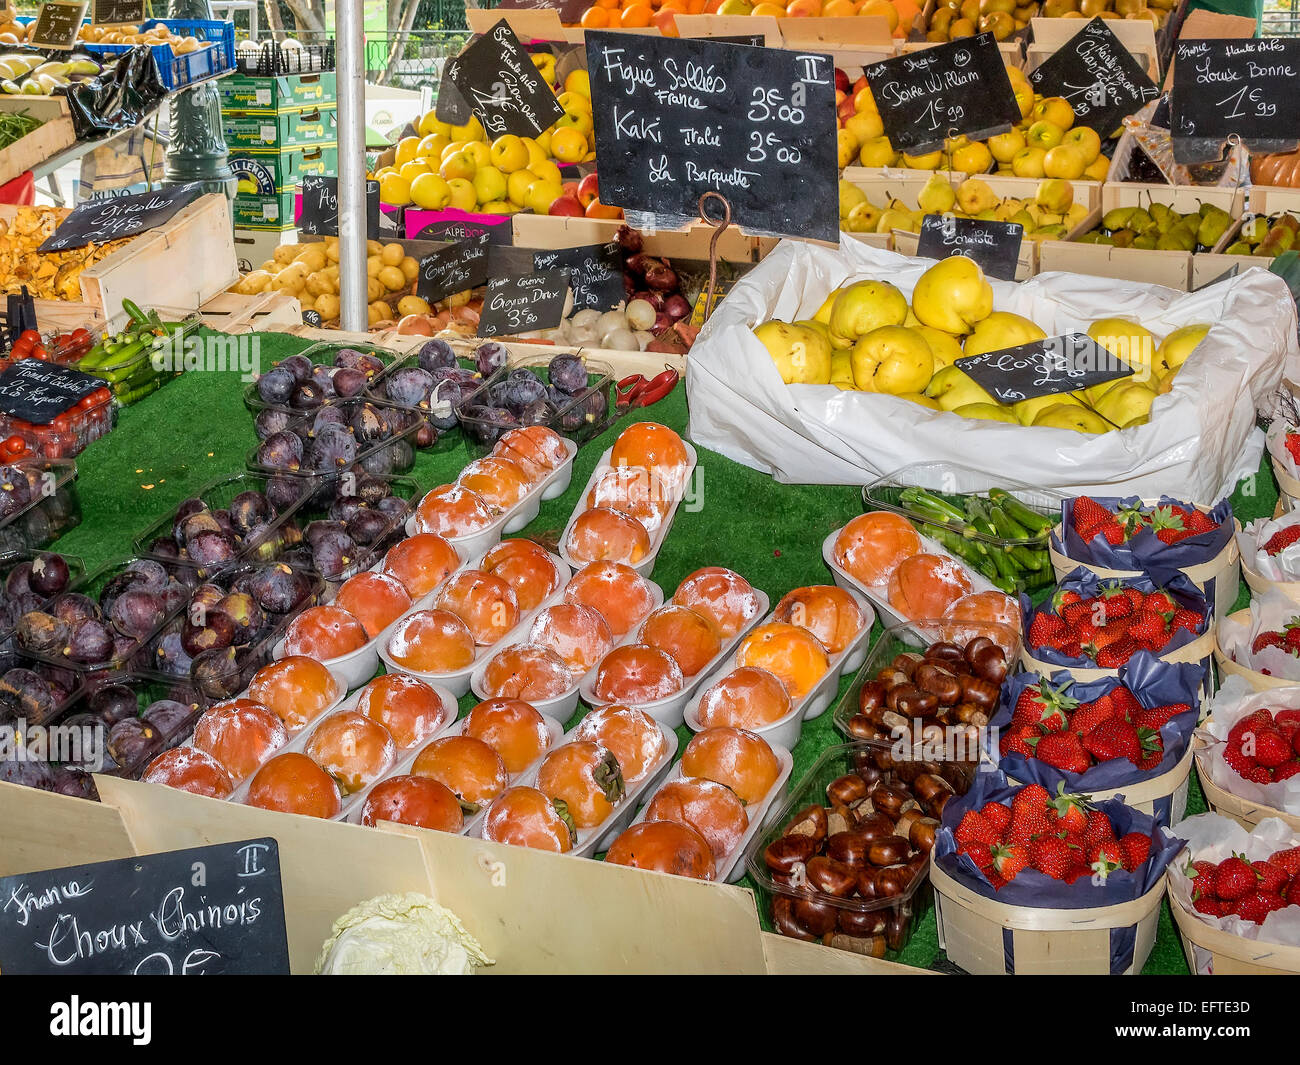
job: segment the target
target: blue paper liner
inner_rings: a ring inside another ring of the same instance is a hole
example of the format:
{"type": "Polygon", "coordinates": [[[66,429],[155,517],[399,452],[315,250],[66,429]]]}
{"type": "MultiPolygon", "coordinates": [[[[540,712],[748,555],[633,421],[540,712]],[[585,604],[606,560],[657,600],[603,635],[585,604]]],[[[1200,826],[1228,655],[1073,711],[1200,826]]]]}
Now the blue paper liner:
{"type": "Polygon", "coordinates": [[[1155,887],[1176,855],[1185,847],[1185,841],[1162,827],[1150,816],[1124,804],[1121,796],[1093,804],[1110,818],[1117,838],[1138,831],[1153,841],[1148,860],[1133,874],[1121,868],[1109,874],[1104,883],[1094,884],[1092,876],[1081,877],[1072,884],[1057,880],[1029,866],[1000,889],[995,888],[967,854],[958,854],[954,832],[967,810],[978,810],[989,802],[1009,803],[1024,785],[1010,785],[1002,771],[977,773],[968,793],[947,802],[932,854],[934,862],[946,875],[983,897],[1009,905],[1048,909],[1083,909],[1119,904],[1139,898],[1155,887]]]}
{"type": "MultiPolygon", "coordinates": [[[[1222,500],[1207,513],[1218,525],[1217,529],[1165,545],[1148,526],[1125,543],[1111,546],[1100,534],[1085,542],[1075,530],[1072,519],[1074,498],[1062,504],[1061,538],[1054,531],[1051,537],[1052,548],[1072,561],[1112,570],[1143,571],[1153,576],[1158,583],[1165,583],[1181,570],[1210,561],[1226,547],[1235,534],[1232,506],[1229,499],[1222,500]]],[[[1113,511],[1125,506],[1142,505],[1141,497],[1093,497],[1095,501],[1113,511]]],[[[1162,495],[1156,506],[1176,505],[1192,510],[1191,504],[1162,495]]]]}
{"type": "MultiPolygon", "coordinates": [[[[1206,632],[1212,612],[1206,598],[1193,582],[1180,573],[1158,583],[1148,573],[1129,578],[1104,578],[1079,566],[1059,582],[1058,589],[1076,591],[1084,600],[1097,595],[1102,587],[1132,587],[1142,592],[1167,591],[1178,606],[1193,610],[1201,616],[1201,624],[1196,632],[1178,629],[1161,653],[1166,654],[1192,643],[1206,632]]],[[[1027,595],[1021,593],[1020,598],[1025,646],[1037,660],[1061,667],[1100,668],[1095,660],[1083,655],[1069,657],[1054,647],[1030,645],[1028,636],[1033,617],[1038,612],[1027,595]]],[[[1052,612],[1050,601],[1044,601],[1045,612],[1052,612]]]]}
{"type": "MultiPolygon", "coordinates": [[[[1091,701],[1120,686],[1127,686],[1145,709],[1186,702],[1191,709],[1170,719],[1160,730],[1165,752],[1160,764],[1144,771],[1124,757],[1096,764],[1082,774],[1059,770],[1037,759],[1010,752],[999,759],[996,751],[989,752],[1004,773],[1024,783],[1039,783],[1054,795],[1060,782],[1064,782],[1067,793],[1110,791],[1154,778],[1172,770],[1185,755],[1199,716],[1199,692],[1206,670],[1200,663],[1168,663],[1143,650],[1118,670],[1118,677],[1075,683],[1068,671],[1054,672],[1048,680],[1054,689],[1064,682],[1073,682],[1068,694],[1082,702],[1091,701]]],[[[1040,675],[1031,671],[1010,675],[1003,684],[998,710],[989,725],[993,735],[1010,727],[1016,704],[1025,688],[1039,681],[1040,675]]]]}

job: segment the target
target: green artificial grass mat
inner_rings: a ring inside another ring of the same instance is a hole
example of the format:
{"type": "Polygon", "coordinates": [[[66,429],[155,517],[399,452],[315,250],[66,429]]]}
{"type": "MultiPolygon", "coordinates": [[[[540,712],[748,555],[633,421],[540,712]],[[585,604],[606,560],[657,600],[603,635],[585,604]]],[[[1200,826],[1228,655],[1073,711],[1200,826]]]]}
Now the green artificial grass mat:
{"type": "MultiPolygon", "coordinates": [[[[78,460],[82,523],[52,547],[81,557],[90,568],[131,553],[133,539],[154,521],[211,482],[242,471],[248,452],[257,444],[238,373],[192,372],[181,376],[138,405],[122,410],[116,430],[89,446],[78,460]]],[[[824,537],[862,511],[860,490],[854,486],[788,485],[699,447],[699,465],[690,500],[680,505],[651,577],[669,596],[684,577],[704,565],[720,565],[736,570],[776,601],[794,587],[831,582],[820,551],[824,537]]],[[[683,384],[655,406],[627,415],[578,452],[569,491],[543,504],[537,519],[519,534],[554,545],[602,453],[631,420],[655,420],[686,434],[687,408],[683,384]]],[[[457,433],[430,452],[421,452],[410,475],[424,490],[452,480],[475,454],[457,433]]],[[[1242,481],[1232,498],[1234,511],[1242,523],[1273,512],[1278,490],[1266,455],[1257,474],[1242,481]]],[[[794,754],[793,787],[824,749],[845,739],[833,727],[833,709],[805,724],[794,754]]],[[[1143,974],[1186,974],[1188,970],[1167,900],[1163,903],[1158,938],[1143,974]]],[[[925,910],[898,961],[927,969],[941,960],[932,905],[925,910]]],[[[265,367],[309,345],[307,341],[284,334],[260,334],[260,365],[265,367]]],[[[1207,809],[1195,774],[1191,777],[1188,815],[1207,809]]],[[[461,701],[461,714],[467,713],[476,701],[471,694],[461,701]]],[[[1243,581],[1239,607],[1249,602],[1249,590],[1243,581]]],[[[683,726],[678,732],[683,746],[692,734],[683,726]]]]}

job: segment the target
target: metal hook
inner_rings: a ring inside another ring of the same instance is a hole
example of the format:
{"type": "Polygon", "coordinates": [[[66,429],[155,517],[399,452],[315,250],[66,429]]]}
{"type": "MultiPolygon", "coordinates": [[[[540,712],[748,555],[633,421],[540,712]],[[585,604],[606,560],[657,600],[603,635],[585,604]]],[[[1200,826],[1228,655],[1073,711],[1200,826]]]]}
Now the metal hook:
{"type": "Polygon", "coordinates": [[[700,196],[698,203],[701,220],[714,228],[709,245],[709,282],[703,312],[703,320],[707,321],[712,311],[716,288],[717,260],[717,245],[722,235],[731,224],[732,218],[732,208],[727,198],[717,191],[711,190],[700,196]],[[719,221],[711,220],[705,206],[710,199],[716,199],[722,206],[722,215],[719,221]]]}

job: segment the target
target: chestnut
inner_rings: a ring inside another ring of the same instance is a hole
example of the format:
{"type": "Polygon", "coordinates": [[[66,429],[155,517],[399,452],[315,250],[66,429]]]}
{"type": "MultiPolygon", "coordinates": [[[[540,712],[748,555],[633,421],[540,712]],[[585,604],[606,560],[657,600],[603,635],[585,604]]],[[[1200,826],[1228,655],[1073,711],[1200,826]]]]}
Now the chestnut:
{"type": "Polygon", "coordinates": [[[930,662],[917,668],[914,679],[916,684],[924,691],[933,694],[945,705],[955,703],[961,695],[961,683],[958,677],[941,665],[930,662]]]}
{"type": "Polygon", "coordinates": [[[819,804],[812,804],[799,811],[793,818],[785,830],[786,835],[810,836],[818,846],[826,839],[828,823],[827,810],[819,804]]]}
{"type": "Polygon", "coordinates": [[[926,816],[920,807],[914,807],[906,812],[897,820],[893,834],[907,838],[910,831],[911,825],[926,816]]]}
{"type": "Polygon", "coordinates": [[[914,873],[907,865],[899,864],[876,869],[874,880],[875,898],[888,898],[900,895],[906,891],[914,878],[914,873]]]}
{"type": "Polygon", "coordinates": [[[876,873],[880,871],[873,867],[869,866],[859,872],[857,891],[861,898],[870,900],[877,898],[875,882],[876,873]]]}
{"type": "Polygon", "coordinates": [[[871,799],[874,807],[895,821],[908,809],[915,804],[914,800],[903,790],[884,783],[878,783],[871,793],[871,799]]]}
{"type": "Polygon", "coordinates": [[[833,930],[837,922],[838,910],[831,902],[801,897],[796,897],[793,901],[792,914],[796,922],[815,936],[822,936],[833,930]]]}
{"type": "Polygon", "coordinates": [[[880,714],[879,723],[891,739],[910,734],[910,728],[909,719],[901,713],[884,709],[880,714]]]}
{"type": "Polygon", "coordinates": [[[873,752],[867,751],[856,751],[853,755],[854,770],[870,787],[875,785],[881,777],[881,771],[875,763],[873,752]]]}
{"type": "Polygon", "coordinates": [[[965,650],[965,657],[976,676],[995,684],[1001,684],[1007,675],[1008,665],[1003,649],[987,637],[980,636],[970,641],[965,650]]]}
{"type": "Polygon", "coordinates": [[[913,821],[908,830],[908,841],[919,852],[926,855],[933,849],[936,835],[940,827],[940,823],[937,819],[926,817],[913,821]]]}
{"type": "Polygon", "coordinates": [[[953,790],[950,784],[940,776],[932,773],[922,773],[916,777],[912,784],[913,795],[922,802],[928,802],[941,791],[949,791],[953,790]]]}
{"type": "Polygon", "coordinates": [[[805,941],[811,941],[816,938],[796,921],[793,914],[793,901],[790,897],[783,895],[778,895],[773,898],[772,909],[772,919],[774,928],[781,935],[805,941]]]}
{"type": "Polygon", "coordinates": [[[952,710],[952,716],[958,723],[974,725],[977,729],[987,725],[989,718],[986,712],[971,702],[961,702],[952,710]]]}
{"type": "Polygon", "coordinates": [[[840,898],[848,897],[855,891],[857,882],[857,872],[852,866],[820,854],[807,863],[807,878],[809,885],[818,891],[840,898]]]}
{"type": "Polygon", "coordinates": [[[887,918],[884,939],[890,950],[901,950],[906,939],[911,916],[900,911],[895,911],[887,918]]]}
{"type": "Polygon", "coordinates": [[[943,811],[949,800],[954,797],[952,793],[944,793],[935,797],[928,806],[929,813],[936,819],[942,819],[943,811]]]}
{"type": "Polygon", "coordinates": [[[887,950],[887,940],[885,936],[875,935],[861,937],[844,934],[834,934],[829,936],[826,944],[832,947],[849,951],[873,958],[884,958],[887,950]]]}
{"type": "Polygon", "coordinates": [[[1000,685],[978,677],[963,677],[961,680],[963,701],[971,703],[983,710],[990,711],[997,705],[1000,691],[1000,685]]]}
{"type": "Polygon", "coordinates": [[[845,909],[839,914],[838,923],[840,930],[848,935],[855,936],[869,936],[884,933],[887,917],[886,913],[881,909],[867,911],[851,910],[845,909]]]}
{"type": "Polygon", "coordinates": [[[877,680],[882,684],[887,698],[890,692],[898,687],[911,684],[910,678],[906,674],[888,667],[878,675],[877,680]]]}
{"type": "Polygon", "coordinates": [[[916,853],[911,856],[905,864],[906,868],[911,872],[913,878],[922,874],[928,865],[929,858],[927,853],[916,853]]]}
{"type": "Polygon", "coordinates": [[[764,851],[764,859],[767,866],[771,871],[789,875],[798,863],[806,863],[817,851],[818,843],[813,837],[805,835],[784,835],[768,845],[764,851]]]}
{"type": "Polygon", "coordinates": [[[920,689],[910,682],[905,682],[889,689],[886,699],[887,708],[898,711],[900,699],[906,696],[921,695],[920,689]]]}
{"type": "Polygon", "coordinates": [[[954,643],[947,641],[938,641],[927,648],[924,657],[930,661],[939,662],[960,662],[964,660],[963,649],[954,643]]]}
{"type": "Polygon", "coordinates": [[[826,841],[826,854],[835,861],[859,868],[868,865],[867,850],[871,842],[871,837],[858,830],[849,830],[829,836],[826,841]]]}
{"type": "Polygon", "coordinates": [[[895,701],[895,710],[909,718],[927,718],[935,715],[939,707],[939,698],[935,694],[917,689],[903,693],[895,701]]]}
{"type": "Polygon", "coordinates": [[[828,837],[850,829],[857,821],[856,815],[845,807],[834,806],[828,816],[828,837]]]}
{"type": "Polygon", "coordinates": [[[906,838],[898,835],[892,835],[875,840],[869,845],[867,854],[869,862],[875,866],[883,867],[895,865],[906,861],[911,853],[911,846],[906,838]]]}
{"type": "Polygon", "coordinates": [[[868,680],[863,685],[859,694],[859,710],[865,714],[884,704],[886,692],[884,684],[877,680],[868,680]]]}
{"type": "Polygon", "coordinates": [[[866,798],[870,789],[868,784],[860,775],[850,773],[833,780],[827,787],[826,794],[830,801],[841,805],[850,806],[866,798]]]}
{"type": "Polygon", "coordinates": [[[848,719],[847,729],[855,739],[882,741],[887,741],[889,738],[887,733],[872,723],[866,715],[859,713],[848,719]]]}
{"type": "Polygon", "coordinates": [[[914,673],[924,660],[921,654],[914,652],[903,652],[895,656],[891,664],[892,668],[896,671],[902,673],[910,680],[914,680],[914,673]]]}
{"type": "Polygon", "coordinates": [[[877,839],[884,838],[895,834],[894,821],[882,813],[875,812],[859,819],[855,831],[866,839],[868,843],[877,839]]]}

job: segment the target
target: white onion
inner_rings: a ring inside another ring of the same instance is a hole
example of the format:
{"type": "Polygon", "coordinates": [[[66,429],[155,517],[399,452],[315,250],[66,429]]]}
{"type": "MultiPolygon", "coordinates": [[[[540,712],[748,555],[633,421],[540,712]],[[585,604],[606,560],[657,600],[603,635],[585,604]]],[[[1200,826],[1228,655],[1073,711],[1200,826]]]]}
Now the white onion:
{"type": "Polygon", "coordinates": [[[569,322],[571,329],[575,331],[581,329],[590,330],[595,328],[602,314],[594,309],[587,308],[579,311],[573,315],[569,322]]]}
{"type": "Polygon", "coordinates": [[[553,328],[555,329],[543,330],[541,334],[542,339],[554,343],[564,343],[568,332],[561,328],[553,328]]]}
{"type": "Polygon", "coordinates": [[[615,330],[627,328],[626,314],[619,311],[608,311],[600,315],[595,328],[596,333],[602,337],[615,330]]]}
{"type": "Polygon", "coordinates": [[[655,339],[653,333],[643,330],[637,330],[634,334],[639,350],[644,351],[648,348],[649,344],[655,339]]]}
{"type": "Polygon", "coordinates": [[[616,350],[631,351],[640,350],[634,333],[625,327],[612,330],[603,337],[602,342],[603,347],[616,350]]]}
{"type": "Polygon", "coordinates": [[[640,299],[633,299],[626,309],[626,316],[628,327],[637,331],[646,331],[653,325],[656,315],[655,307],[647,301],[640,299]]]}
{"type": "Polygon", "coordinates": [[[574,346],[596,346],[599,340],[599,338],[593,330],[589,328],[575,328],[570,329],[569,333],[570,337],[569,343],[574,346]]]}

